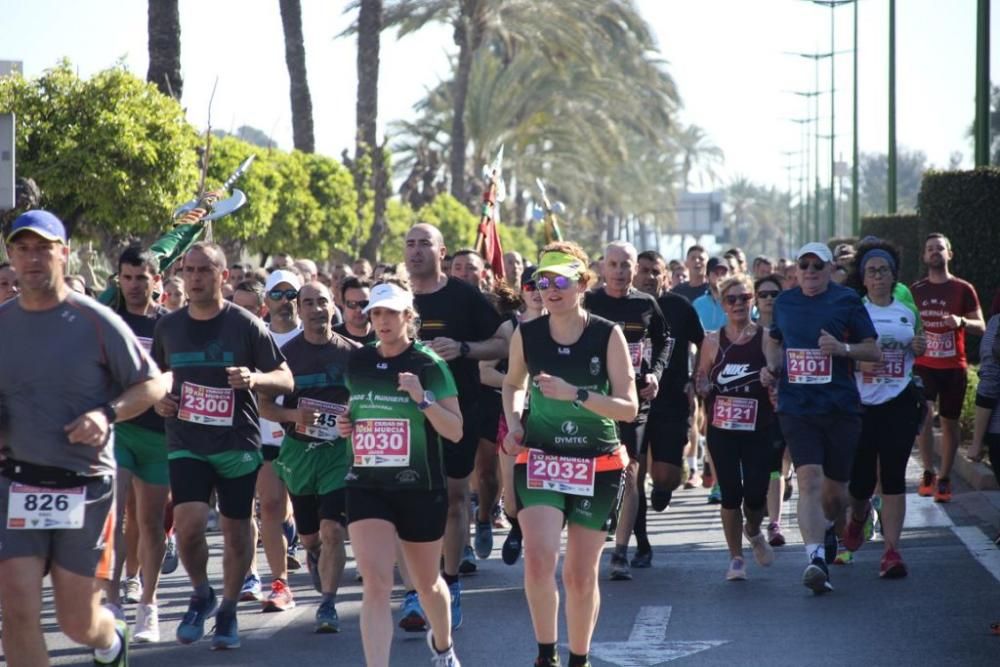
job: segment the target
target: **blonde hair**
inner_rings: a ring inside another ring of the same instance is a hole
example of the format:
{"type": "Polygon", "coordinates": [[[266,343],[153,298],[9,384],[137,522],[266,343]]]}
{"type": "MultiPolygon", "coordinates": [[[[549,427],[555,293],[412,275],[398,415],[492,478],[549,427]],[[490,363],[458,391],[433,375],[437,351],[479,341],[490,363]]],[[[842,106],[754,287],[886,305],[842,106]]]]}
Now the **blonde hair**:
{"type": "Polygon", "coordinates": [[[733,287],[737,286],[741,286],[745,287],[748,293],[752,295],[754,294],[754,288],[753,283],[748,276],[742,274],[725,279],[719,286],[719,294],[720,300],[725,296],[727,291],[733,287]]]}

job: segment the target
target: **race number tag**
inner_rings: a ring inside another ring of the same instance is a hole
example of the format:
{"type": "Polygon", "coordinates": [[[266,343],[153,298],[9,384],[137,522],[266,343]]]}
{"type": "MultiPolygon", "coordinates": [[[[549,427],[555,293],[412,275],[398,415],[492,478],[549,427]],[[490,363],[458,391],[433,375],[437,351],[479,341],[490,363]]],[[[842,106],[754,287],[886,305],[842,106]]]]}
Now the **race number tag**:
{"type": "Polygon", "coordinates": [[[78,529],[83,528],[85,515],[86,487],[59,489],[35,487],[13,482],[9,490],[7,528],[14,530],[45,530],[78,529]]]}
{"type": "Polygon", "coordinates": [[[870,372],[866,371],[862,371],[862,384],[888,384],[900,382],[904,380],[905,359],[905,350],[885,349],[882,352],[883,359],[881,363],[876,365],[875,370],[870,372]]]}
{"type": "Polygon", "coordinates": [[[789,382],[795,384],[821,384],[830,383],[832,379],[832,364],[831,355],[822,353],[819,349],[788,349],[786,353],[786,368],[789,382]]]}
{"type": "Polygon", "coordinates": [[[949,331],[942,333],[937,333],[925,331],[927,347],[924,355],[931,358],[947,358],[956,356],[956,344],[954,331],[949,331]]]}
{"type": "Polygon", "coordinates": [[[640,373],[643,360],[645,345],[645,340],[641,340],[636,342],[631,342],[627,344],[632,365],[635,375],[640,373]]]}
{"type": "Polygon", "coordinates": [[[738,431],[754,431],[756,424],[758,405],[756,399],[722,396],[717,396],[714,401],[712,426],[719,429],[738,431]]]}
{"type": "Polygon", "coordinates": [[[232,426],[235,404],[235,396],[232,388],[209,387],[188,382],[183,382],[181,392],[181,405],[177,416],[181,420],[204,425],[215,426],[232,426]]]}
{"type": "Polygon", "coordinates": [[[336,424],[336,416],[346,413],[346,406],[308,398],[298,398],[298,408],[316,411],[319,415],[315,424],[311,425],[296,424],[295,429],[296,433],[304,434],[317,439],[330,441],[340,437],[336,424]]]}
{"type": "Polygon", "coordinates": [[[530,449],[527,466],[527,488],[532,489],[550,490],[573,495],[593,497],[594,487],[596,471],[596,459],[564,456],[543,453],[539,450],[530,449]]]}
{"type": "Polygon", "coordinates": [[[410,461],[410,425],[407,419],[367,419],[356,421],[353,427],[352,441],[355,467],[407,467],[410,461]]]}

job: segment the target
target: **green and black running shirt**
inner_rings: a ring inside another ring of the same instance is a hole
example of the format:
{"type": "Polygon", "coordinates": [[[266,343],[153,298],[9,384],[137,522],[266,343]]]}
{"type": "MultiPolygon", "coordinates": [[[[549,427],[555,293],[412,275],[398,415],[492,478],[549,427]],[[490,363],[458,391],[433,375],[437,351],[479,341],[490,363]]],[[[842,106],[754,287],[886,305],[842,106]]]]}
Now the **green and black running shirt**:
{"type": "Polygon", "coordinates": [[[350,395],[349,413],[353,424],[351,466],[345,479],[348,487],[400,490],[435,490],[445,488],[445,474],[442,448],[453,445],[445,443],[408,394],[398,390],[399,374],[405,372],[417,375],[424,390],[432,392],[438,401],[459,395],[447,363],[431,349],[416,340],[402,353],[393,357],[381,357],[375,345],[365,346],[351,351],[348,361],[346,382],[350,395]]]}
{"type": "MultiPolygon", "coordinates": [[[[594,393],[610,394],[610,382],[607,367],[607,348],[615,324],[596,315],[588,314],[588,321],[579,339],[571,345],[561,345],[551,338],[548,315],[520,325],[525,363],[531,377],[544,373],[561,378],[570,384],[594,393]]],[[[546,398],[532,380],[530,387],[530,409],[525,426],[525,445],[547,453],[586,458],[593,458],[614,452],[619,446],[619,436],[615,422],[573,402],[546,398]]]]}
{"type": "Polygon", "coordinates": [[[247,367],[254,371],[268,373],[280,367],[284,359],[263,322],[244,309],[224,301],[221,311],[208,321],[191,318],[186,307],[162,317],[156,324],[153,340],[153,356],[161,369],[173,371],[173,386],[170,392],[179,398],[178,415],[164,420],[169,451],[185,450],[203,456],[235,451],[255,451],[261,446],[258,408],[254,391],[234,390],[229,385],[226,367],[247,367]]]}
{"type": "Polygon", "coordinates": [[[341,441],[337,436],[335,420],[337,415],[346,412],[349,398],[346,380],[346,371],[350,353],[361,345],[353,341],[334,333],[329,342],[322,344],[310,343],[301,332],[282,346],[281,350],[294,376],[294,391],[290,394],[285,394],[283,406],[288,409],[307,408],[314,410],[320,415],[316,423],[310,426],[292,423],[281,424],[287,437],[303,442],[322,442],[341,441]]]}

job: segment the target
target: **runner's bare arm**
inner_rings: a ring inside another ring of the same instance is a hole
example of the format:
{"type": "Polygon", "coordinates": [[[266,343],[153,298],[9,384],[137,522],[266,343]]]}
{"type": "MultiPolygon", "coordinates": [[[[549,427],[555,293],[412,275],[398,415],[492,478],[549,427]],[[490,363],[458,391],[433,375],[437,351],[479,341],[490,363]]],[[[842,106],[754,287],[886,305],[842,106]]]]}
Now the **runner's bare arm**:
{"type": "Polygon", "coordinates": [[[698,358],[698,364],[695,369],[695,389],[698,394],[703,397],[707,396],[711,389],[709,378],[710,371],[718,350],[718,332],[710,332],[706,334],[701,347],[701,353],[698,358]]]}
{"type": "Polygon", "coordinates": [[[229,384],[234,389],[247,389],[266,394],[273,395],[283,394],[292,392],[294,388],[294,378],[286,363],[282,362],[280,366],[272,371],[264,373],[251,371],[245,367],[227,367],[226,371],[229,377],[229,384]]]}
{"type": "Polygon", "coordinates": [[[964,322],[964,326],[960,321],[959,325],[965,327],[967,333],[978,336],[982,336],[985,332],[986,324],[981,308],[977,308],[976,310],[966,314],[962,319],[964,322]]]}
{"type": "MultiPolygon", "coordinates": [[[[165,396],[170,387],[168,374],[162,374],[131,386],[109,404],[115,413],[117,421],[128,420],[141,414],[165,396]]],[[[107,416],[101,407],[83,414],[64,427],[70,442],[98,447],[105,443],[111,426],[107,416]]]]}
{"type": "Polygon", "coordinates": [[[826,331],[821,329],[821,334],[818,340],[819,349],[826,354],[846,357],[856,361],[880,362],[882,358],[882,352],[875,338],[865,338],[859,343],[846,344],[838,340],[826,331]]]}
{"type": "MultiPolygon", "coordinates": [[[[424,409],[424,414],[437,433],[446,439],[455,442],[461,441],[463,433],[462,429],[463,419],[459,406],[457,397],[451,396],[434,402],[424,409]]],[[[418,376],[412,373],[402,372],[399,376],[398,390],[408,393],[415,403],[419,403],[424,400],[425,392],[418,376]]]]}
{"type": "Polygon", "coordinates": [[[520,327],[512,335],[508,361],[508,370],[503,382],[502,391],[503,407],[508,428],[508,433],[503,444],[505,452],[512,455],[518,453],[523,437],[523,412],[528,374],[523,355],[523,348],[520,327]]]}
{"type": "Polygon", "coordinates": [[[774,376],[779,375],[784,366],[784,358],[782,347],[782,342],[767,334],[765,336],[765,346],[764,350],[768,369],[774,376]]]}
{"type": "Polygon", "coordinates": [[[319,415],[318,411],[295,408],[287,408],[277,404],[273,398],[265,394],[260,393],[258,396],[260,415],[266,419],[276,422],[283,423],[293,422],[298,424],[309,425],[314,425],[319,415]]]}
{"type": "MultiPolygon", "coordinates": [[[[500,359],[506,351],[509,339],[504,335],[504,324],[501,324],[489,339],[481,341],[465,341],[469,349],[466,357],[477,360],[500,359]]],[[[431,347],[448,362],[460,356],[461,341],[457,341],[439,336],[431,341],[431,347]]]]}

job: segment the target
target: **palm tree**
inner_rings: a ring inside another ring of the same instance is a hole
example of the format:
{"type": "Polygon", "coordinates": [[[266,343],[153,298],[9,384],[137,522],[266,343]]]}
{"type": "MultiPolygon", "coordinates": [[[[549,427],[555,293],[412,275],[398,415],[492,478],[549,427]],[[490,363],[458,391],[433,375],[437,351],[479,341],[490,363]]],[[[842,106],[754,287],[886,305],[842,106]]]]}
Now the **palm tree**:
{"type": "Polygon", "coordinates": [[[300,0],[278,0],[284,33],[286,62],[289,73],[294,148],[311,154],[315,149],[311,99],[307,77],[300,0]]]}
{"type": "Polygon", "coordinates": [[[181,74],[180,51],[180,28],[178,0],[148,0],[148,41],[149,63],[147,74],[147,80],[155,85],[164,94],[180,100],[182,95],[183,79],[181,74]]]}
{"type": "Polygon", "coordinates": [[[683,190],[688,191],[690,182],[690,175],[694,167],[698,165],[713,183],[718,176],[716,169],[724,160],[724,152],[711,141],[704,129],[697,125],[692,124],[679,129],[675,134],[675,139],[678,145],[682,160],[683,190]]]}
{"type": "MultiPolygon", "coordinates": [[[[359,162],[364,154],[371,155],[372,165],[370,188],[374,193],[374,218],[370,234],[361,251],[362,256],[372,261],[377,260],[378,250],[387,229],[385,216],[388,181],[385,167],[384,150],[377,142],[376,129],[378,110],[378,90],[380,47],[380,38],[383,20],[383,0],[360,0],[357,27],[358,38],[357,59],[358,83],[356,109],[357,132],[355,161],[359,162]]],[[[366,184],[359,184],[359,219],[361,219],[360,210],[365,204],[366,184]]]]}

